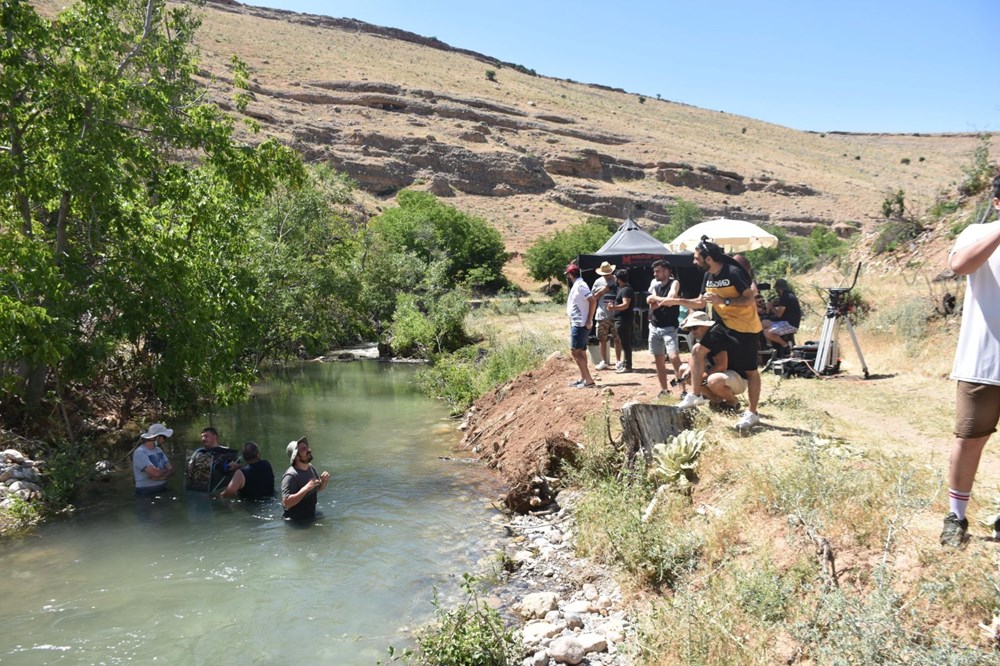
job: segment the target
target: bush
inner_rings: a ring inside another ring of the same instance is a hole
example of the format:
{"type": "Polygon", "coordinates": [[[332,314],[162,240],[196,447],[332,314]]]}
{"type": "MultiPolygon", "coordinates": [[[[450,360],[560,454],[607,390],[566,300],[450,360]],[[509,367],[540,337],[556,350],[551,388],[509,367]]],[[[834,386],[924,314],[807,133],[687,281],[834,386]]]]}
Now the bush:
{"type": "Polygon", "coordinates": [[[685,230],[703,221],[704,217],[700,208],[695,204],[678,197],[672,205],[667,210],[670,221],[667,225],[657,228],[652,235],[659,240],[665,243],[670,243],[685,230]]]}
{"type": "Polygon", "coordinates": [[[591,218],[584,222],[555,233],[551,236],[538,238],[525,253],[524,261],[531,278],[540,281],[554,280],[559,281],[563,280],[566,265],[580,254],[592,253],[599,249],[611,236],[615,229],[609,227],[608,218],[591,218]]]}
{"type": "Polygon", "coordinates": [[[496,74],[495,70],[489,69],[487,69],[485,73],[486,79],[490,81],[496,81],[496,74]]]}
{"type": "Polygon", "coordinates": [[[507,666],[520,662],[521,648],[516,632],[506,627],[499,613],[479,599],[477,591],[477,581],[468,574],[463,574],[462,589],[467,597],[456,609],[444,610],[435,591],[433,604],[436,610],[437,622],[436,626],[421,632],[417,639],[420,663],[431,665],[447,664],[451,666],[507,666]]]}
{"type": "Polygon", "coordinates": [[[879,330],[892,333],[903,339],[905,351],[912,356],[917,356],[924,346],[928,329],[928,321],[935,311],[934,305],[925,298],[913,297],[900,301],[896,301],[882,309],[871,319],[871,324],[879,330]]]}
{"type": "Polygon", "coordinates": [[[875,254],[879,254],[897,249],[902,244],[919,237],[925,228],[917,221],[910,219],[892,219],[886,221],[882,226],[871,248],[875,254]]]}
{"type": "Polygon", "coordinates": [[[965,178],[958,188],[959,193],[965,196],[974,196],[986,190],[992,176],[992,169],[989,162],[989,150],[991,138],[989,134],[981,134],[980,142],[973,153],[971,163],[962,169],[965,178]]]}

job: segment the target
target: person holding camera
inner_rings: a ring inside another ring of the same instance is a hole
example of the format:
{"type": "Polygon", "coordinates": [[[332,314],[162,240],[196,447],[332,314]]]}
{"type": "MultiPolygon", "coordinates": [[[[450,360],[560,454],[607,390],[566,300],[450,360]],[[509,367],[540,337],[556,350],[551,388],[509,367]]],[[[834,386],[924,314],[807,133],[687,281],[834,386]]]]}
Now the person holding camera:
{"type": "MultiPolygon", "coordinates": [[[[949,472],[949,513],[945,516],[940,541],[943,546],[960,547],[968,538],[968,522],[966,511],[983,449],[1000,420],[1000,336],[996,324],[1000,319],[1000,226],[998,220],[990,223],[969,225],[957,238],[949,257],[949,266],[955,274],[967,276],[967,286],[963,306],[962,320],[951,378],[957,380],[955,440],[952,447],[949,472]]],[[[993,178],[991,195],[993,208],[1000,213],[1000,176],[993,178]]],[[[993,539],[1000,538],[1000,519],[993,526],[993,539]]]]}

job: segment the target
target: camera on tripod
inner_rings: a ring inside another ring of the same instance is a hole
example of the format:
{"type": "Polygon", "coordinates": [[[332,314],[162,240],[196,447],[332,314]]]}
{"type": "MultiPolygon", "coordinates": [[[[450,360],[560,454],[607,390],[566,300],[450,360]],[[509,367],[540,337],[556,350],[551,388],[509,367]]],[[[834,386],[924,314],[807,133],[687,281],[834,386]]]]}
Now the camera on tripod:
{"type": "Polygon", "coordinates": [[[848,295],[856,285],[862,264],[859,261],[851,287],[826,288],[828,301],[820,341],[817,347],[816,360],[813,366],[814,371],[822,375],[834,374],[840,371],[838,333],[839,326],[841,319],[847,329],[854,347],[862,366],[865,380],[869,378],[869,372],[854,330],[849,317],[850,307],[848,295]]]}

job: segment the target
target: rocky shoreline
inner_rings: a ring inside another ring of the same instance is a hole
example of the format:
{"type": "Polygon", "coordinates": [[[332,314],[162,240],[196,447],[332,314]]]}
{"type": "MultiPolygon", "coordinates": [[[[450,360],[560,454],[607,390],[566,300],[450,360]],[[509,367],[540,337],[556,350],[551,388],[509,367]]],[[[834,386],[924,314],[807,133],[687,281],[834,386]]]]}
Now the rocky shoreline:
{"type": "Polygon", "coordinates": [[[503,546],[503,569],[499,587],[493,591],[493,603],[509,616],[518,618],[525,653],[523,666],[549,666],[557,664],[600,666],[625,666],[632,663],[634,656],[628,646],[634,645],[635,627],[624,606],[622,593],[609,567],[575,555],[576,524],[573,507],[580,498],[580,493],[567,490],[559,494],[559,503],[546,511],[497,519],[511,534],[503,546]]]}

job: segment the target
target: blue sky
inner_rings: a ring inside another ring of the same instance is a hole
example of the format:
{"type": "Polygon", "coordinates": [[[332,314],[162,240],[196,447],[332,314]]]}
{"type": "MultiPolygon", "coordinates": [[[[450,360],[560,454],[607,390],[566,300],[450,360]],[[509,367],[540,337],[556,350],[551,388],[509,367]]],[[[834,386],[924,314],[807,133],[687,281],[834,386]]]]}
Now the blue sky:
{"type": "Polygon", "coordinates": [[[619,87],[631,92],[743,115],[801,130],[875,132],[1000,132],[1000,7],[995,0],[843,0],[838,2],[701,0],[634,2],[515,0],[487,3],[450,0],[253,0],[252,4],[361,20],[407,30],[536,70],[539,74],[619,87]]]}

